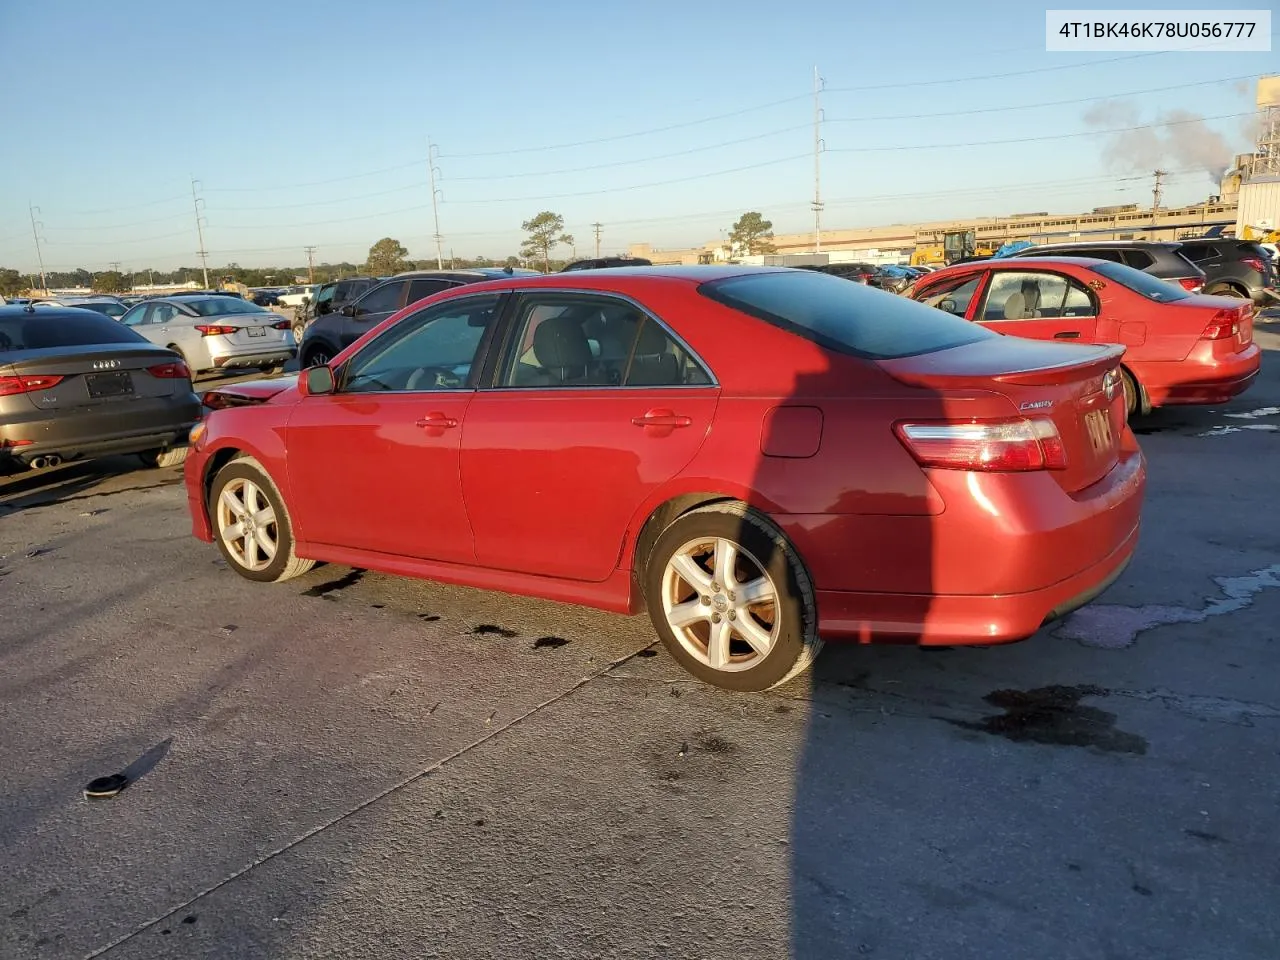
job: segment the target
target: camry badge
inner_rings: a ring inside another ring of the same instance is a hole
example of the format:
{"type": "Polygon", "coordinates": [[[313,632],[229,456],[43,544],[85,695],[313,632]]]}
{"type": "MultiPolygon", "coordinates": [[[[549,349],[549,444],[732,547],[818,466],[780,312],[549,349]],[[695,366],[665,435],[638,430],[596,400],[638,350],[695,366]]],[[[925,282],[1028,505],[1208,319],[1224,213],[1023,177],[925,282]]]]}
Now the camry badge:
{"type": "Polygon", "coordinates": [[[1052,400],[1040,400],[1038,401],[1029,401],[1021,403],[1019,409],[1023,411],[1042,409],[1050,407],[1054,404],[1052,400]]]}

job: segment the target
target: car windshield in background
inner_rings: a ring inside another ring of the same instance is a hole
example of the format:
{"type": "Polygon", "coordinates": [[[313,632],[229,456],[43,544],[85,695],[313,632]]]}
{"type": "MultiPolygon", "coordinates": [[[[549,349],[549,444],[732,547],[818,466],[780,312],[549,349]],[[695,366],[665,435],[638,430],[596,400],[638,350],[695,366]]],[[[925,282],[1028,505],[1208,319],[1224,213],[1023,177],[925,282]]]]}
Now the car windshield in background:
{"type": "Polygon", "coordinates": [[[1150,274],[1122,264],[1105,261],[1091,265],[1090,269],[1104,277],[1125,287],[1155,302],[1167,303],[1188,299],[1191,294],[1173,283],[1158,278],[1150,274]]]}
{"type": "Polygon", "coordinates": [[[106,315],[112,317],[118,317],[123,316],[127,309],[123,304],[112,302],[101,301],[99,302],[89,302],[73,304],[73,306],[84,309],[89,309],[106,315]]]}
{"type": "Polygon", "coordinates": [[[200,315],[205,317],[233,315],[256,314],[262,314],[270,312],[248,301],[232,297],[217,296],[204,300],[188,301],[184,304],[200,315]]]}
{"type": "Polygon", "coordinates": [[[67,309],[54,317],[42,312],[34,314],[24,313],[0,317],[0,354],[7,352],[64,347],[150,342],[129,328],[104,315],[95,312],[67,309]]]}
{"type": "Polygon", "coordinates": [[[699,287],[701,293],[718,302],[781,327],[835,351],[875,359],[891,359],[935,352],[1000,336],[971,323],[898,296],[868,288],[839,277],[811,271],[778,271],[712,281],[699,287]]]}

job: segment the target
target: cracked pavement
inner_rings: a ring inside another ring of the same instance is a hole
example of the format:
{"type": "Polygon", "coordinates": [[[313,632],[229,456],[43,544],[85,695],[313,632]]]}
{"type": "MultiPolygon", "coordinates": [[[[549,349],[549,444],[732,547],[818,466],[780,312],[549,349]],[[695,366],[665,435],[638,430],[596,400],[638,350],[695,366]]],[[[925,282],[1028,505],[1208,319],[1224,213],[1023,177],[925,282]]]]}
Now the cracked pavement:
{"type": "Polygon", "coordinates": [[[647,620],[326,566],[274,588],[250,584],[225,570],[215,549],[190,538],[178,471],[139,471],[121,459],[0,481],[0,760],[6,772],[0,792],[0,956],[8,958],[612,957],[765,958],[1269,958],[1280,941],[1280,846],[1274,828],[1280,791],[1280,697],[1275,682],[1280,540],[1272,493],[1277,431],[1216,429],[1280,421],[1280,325],[1258,324],[1265,372],[1250,393],[1221,409],[1159,412],[1139,428],[1152,471],[1143,539],[1131,568],[1096,606],[1024,643],[1000,649],[827,648],[812,674],[768,695],[726,694],[689,681],[654,642],[647,620]],[[140,779],[113,800],[82,799],[88,780],[131,767],[140,779]]]}

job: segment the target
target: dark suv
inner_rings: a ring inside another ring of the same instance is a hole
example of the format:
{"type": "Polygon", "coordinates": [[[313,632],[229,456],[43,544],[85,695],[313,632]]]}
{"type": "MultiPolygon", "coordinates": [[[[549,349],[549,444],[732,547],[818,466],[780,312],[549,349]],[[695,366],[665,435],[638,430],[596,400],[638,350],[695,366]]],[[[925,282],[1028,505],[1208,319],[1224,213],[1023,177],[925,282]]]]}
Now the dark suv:
{"type": "Polygon", "coordinates": [[[445,290],[468,284],[516,276],[540,276],[536,271],[505,268],[470,268],[455,270],[406,272],[385,280],[368,289],[356,299],[316,318],[307,326],[299,347],[300,364],[303,369],[326,363],[382,321],[406,306],[445,290]]]}
{"type": "Polygon", "coordinates": [[[590,258],[572,262],[563,267],[561,272],[595,269],[603,269],[619,267],[629,267],[652,266],[652,262],[646,258],[614,256],[610,257],[590,258]]]}
{"type": "Polygon", "coordinates": [[[1074,256],[1094,258],[1123,264],[1176,284],[1190,292],[1199,292],[1206,282],[1205,272],[1192,262],[1182,244],[1175,242],[1136,241],[1083,241],[1040,245],[1026,248],[1011,254],[1009,258],[1023,258],[1043,256],[1074,256]]]}
{"type": "Polygon", "coordinates": [[[1280,291],[1276,268],[1265,249],[1251,241],[1217,237],[1186,240],[1182,244],[1182,252],[1200,267],[1206,275],[1205,293],[1249,299],[1259,308],[1274,306],[1280,302],[1280,291]]]}
{"type": "Polygon", "coordinates": [[[379,282],[378,278],[368,277],[353,277],[325,283],[317,287],[313,296],[305,300],[295,311],[293,329],[296,341],[300,346],[306,327],[318,317],[328,314],[357,298],[379,282]]]}

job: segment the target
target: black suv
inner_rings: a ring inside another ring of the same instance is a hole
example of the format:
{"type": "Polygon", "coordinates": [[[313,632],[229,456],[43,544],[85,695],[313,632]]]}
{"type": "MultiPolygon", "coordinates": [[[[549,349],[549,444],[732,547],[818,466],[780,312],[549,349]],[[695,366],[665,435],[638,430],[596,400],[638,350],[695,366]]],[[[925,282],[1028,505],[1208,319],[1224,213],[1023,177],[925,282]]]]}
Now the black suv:
{"type": "Polygon", "coordinates": [[[357,298],[379,282],[379,278],[367,277],[351,277],[325,283],[316,288],[313,296],[307,299],[295,310],[293,329],[296,343],[301,344],[305,328],[317,318],[339,309],[347,303],[357,298]]]}
{"type": "Polygon", "coordinates": [[[1205,293],[1249,299],[1260,309],[1280,304],[1280,292],[1276,269],[1265,249],[1251,241],[1217,237],[1184,240],[1181,251],[1200,267],[1206,275],[1205,293]]]}
{"type": "Polygon", "coordinates": [[[507,268],[469,268],[456,270],[406,272],[385,280],[368,289],[356,299],[315,318],[306,328],[299,347],[300,364],[303,369],[326,363],[382,321],[406,306],[445,290],[473,283],[516,276],[539,276],[536,271],[507,268]]]}
{"type": "Polygon", "coordinates": [[[604,269],[618,267],[631,267],[652,266],[652,262],[644,258],[615,256],[611,257],[590,258],[572,262],[563,267],[561,272],[596,269],[604,269]]]}
{"type": "Polygon", "coordinates": [[[1008,256],[1012,259],[1045,256],[1076,256],[1105,260],[1123,264],[1176,284],[1191,292],[1199,292],[1206,282],[1205,272],[1191,261],[1183,244],[1176,242],[1134,241],[1082,241],[1076,242],[1048,244],[1025,248],[1008,256]]]}

